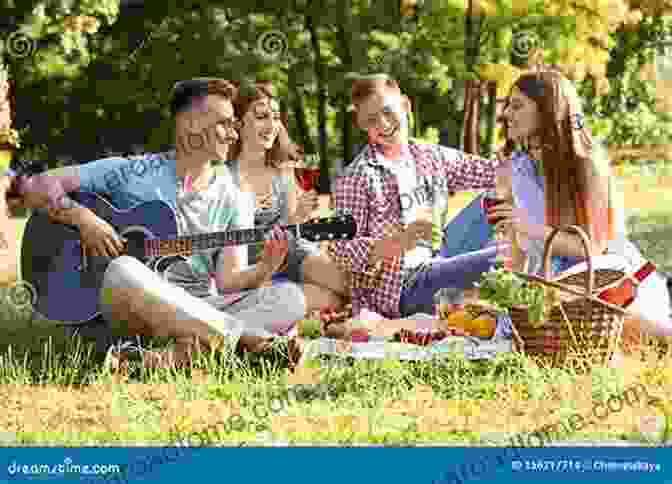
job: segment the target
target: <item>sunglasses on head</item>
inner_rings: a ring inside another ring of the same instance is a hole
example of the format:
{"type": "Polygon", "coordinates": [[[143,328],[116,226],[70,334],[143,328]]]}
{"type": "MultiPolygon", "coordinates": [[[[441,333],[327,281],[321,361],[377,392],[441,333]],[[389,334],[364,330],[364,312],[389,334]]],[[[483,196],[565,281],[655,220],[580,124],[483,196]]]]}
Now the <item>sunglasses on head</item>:
{"type": "Polygon", "coordinates": [[[173,87],[173,92],[177,92],[181,90],[190,89],[200,87],[207,87],[210,82],[218,80],[217,78],[204,77],[202,78],[195,78],[176,82],[173,87]]]}

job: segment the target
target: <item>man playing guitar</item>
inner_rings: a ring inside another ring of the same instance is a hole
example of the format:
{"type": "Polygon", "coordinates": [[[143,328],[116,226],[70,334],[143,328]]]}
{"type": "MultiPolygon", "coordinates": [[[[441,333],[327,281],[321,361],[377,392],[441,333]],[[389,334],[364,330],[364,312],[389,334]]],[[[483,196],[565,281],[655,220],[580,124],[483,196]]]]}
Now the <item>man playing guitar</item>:
{"type": "Polygon", "coordinates": [[[277,230],[273,240],[267,240],[263,261],[250,270],[240,270],[241,254],[234,248],[225,248],[192,256],[186,261],[176,263],[164,278],[134,258],[123,255],[127,243],[110,224],[65,194],[80,191],[103,195],[120,209],[130,208],[138,203],[159,199],[165,202],[174,210],[180,235],[202,234],[239,228],[238,193],[228,173],[216,175],[210,160],[225,160],[229,146],[238,139],[232,103],[237,91],[230,82],[218,79],[195,79],[175,84],[171,107],[176,124],[177,150],[175,157],[153,154],[129,158],[111,157],[80,165],[61,168],[28,178],[18,178],[16,184],[21,203],[30,208],[48,210],[50,220],[79,228],[82,248],[88,256],[113,258],[104,274],[99,306],[103,317],[77,325],[65,325],[64,335],[80,337],[97,345],[99,354],[119,354],[119,347],[108,349],[115,339],[136,335],[172,337],[178,341],[174,352],[150,353],[161,365],[187,362],[192,351],[220,337],[231,342],[239,349],[255,353],[272,354],[281,347],[292,365],[300,355],[298,341],[275,338],[271,331],[279,321],[292,322],[302,318],[305,312],[305,300],[301,287],[289,282],[260,288],[285,260],[287,245],[285,237],[277,230]],[[184,141],[195,137],[206,140],[197,147],[184,148],[184,141]]]}

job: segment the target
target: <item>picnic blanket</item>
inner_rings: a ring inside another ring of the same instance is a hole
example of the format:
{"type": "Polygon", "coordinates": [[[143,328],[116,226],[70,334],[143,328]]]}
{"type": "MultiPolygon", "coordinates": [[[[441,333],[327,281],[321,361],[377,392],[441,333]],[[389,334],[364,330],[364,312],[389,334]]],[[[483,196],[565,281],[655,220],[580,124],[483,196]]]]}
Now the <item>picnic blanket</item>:
{"type": "MultiPolygon", "coordinates": [[[[428,346],[392,342],[384,338],[372,338],[369,342],[358,343],[322,337],[306,343],[305,356],[309,358],[314,358],[321,355],[334,355],[342,357],[352,357],[356,359],[385,359],[390,358],[403,360],[424,361],[445,358],[452,354],[463,354],[466,359],[475,360],[492,359],[499,354],[513,351],[511,318],[501,313],[498,317],[495,333],[492,338],[488,339],[473,337],[449,336],[428,346]]],[[[420,321],[436,319],[436,316],[420,313],[403,319],[420,321]]]]}

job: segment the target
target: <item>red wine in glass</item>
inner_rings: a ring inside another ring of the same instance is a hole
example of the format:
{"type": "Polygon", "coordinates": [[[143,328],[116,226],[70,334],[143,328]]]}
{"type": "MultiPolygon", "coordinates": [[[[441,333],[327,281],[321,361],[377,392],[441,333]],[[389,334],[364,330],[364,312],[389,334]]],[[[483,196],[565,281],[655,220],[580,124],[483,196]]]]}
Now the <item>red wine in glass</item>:
{"type": "MultiPolygon", "coordinates": [[[[501,203],[505,202],[505,199],[497,198],[494,192],[487,192],[482,199],[482,207],[485,212],[487,217],[488,212],[493,208],[501,203]]],[[[497,217],[495,218],[488,218],[488,222],[493,225],[496,224],[504,218],[500,217],[497,217]]]]}
{"type": "Polygon", "coordinates": [[[303,191],[306,192],[313,190],[315,190],[319,182],[320,170],[319,168],[308,168],[303,167],[299,168],[295,168],[295,175],[297,182],[303,191]]]}

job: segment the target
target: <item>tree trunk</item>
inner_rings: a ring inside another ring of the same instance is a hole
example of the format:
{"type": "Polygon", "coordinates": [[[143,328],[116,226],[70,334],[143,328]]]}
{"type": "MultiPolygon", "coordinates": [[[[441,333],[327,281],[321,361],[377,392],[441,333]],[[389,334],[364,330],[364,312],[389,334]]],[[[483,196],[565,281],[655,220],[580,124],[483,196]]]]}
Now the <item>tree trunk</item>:
{"type": "Polygon", "coordinates": [[[497,109],[497,84],[493,81],[489,81],[486,86],[488,95],[488,102],[486,114],[487,124],[486,145],[484,150],[484,156],[489,156],[493,153],[496,141],[496,131],[497,109]]]}
{"type": "MultiPolygon", "coordinates": [[[[351,0],[343,0],[341,12],[342,12],[341,21],[338,27],[336,36],[339,44],[340,54],[344,69],[347,72],[354,71],[351,41],[352,24],[351,13],[352,9],[351,0]]],[[[349,104],[349,91],[346,85],[343,90],[341,101],[342,142],[343,148],[343,159],[336,171],[340,174],[341,169],[354,157],[352,142],[353,142],[353,126],[351,113],[348,109],[349,104]]]]}
{"type": "Polygon", "coordinates": [[[292,112],[293,111],[300,137],[300,143],[303,147],[305,153],[315,153],[315,146],[313,142],[308,124],[306,119],[303,100],[303,93],[299,91],[299,88],[296,84],[295,79],[291,72],[288,75],[292,112]]]}
{"type": "Polygon", "coordinates": [[[322,59],[317,28],[312,13],[306,16],[306,28],[309,32],[315,60],[314,67],[317,81],[318,93],[318,121],[319,143],[320,167],[320,177],[318,187],[318,193],[323,194],[330,192],[329,163],[327,157],[328,156],[327,135],[327,91],[325,70],[322,59]]]}
{"type": "MultiPolygon", "coordinates": [[[[471,79],[465,82],[464,111],[464,120],[462,132],[462,148],[465,152],[476,154],[480,153],[480,98],[480,81],[471,79]]],[[[469,0],[467,14],[465,20],[465,59],[467,70],[473,72],[475,67],[478,63],[480,52],[480,19],[477,11],[478,5],[474,5],[474,0],[469,0]]]]}
{"type": "Polygon", "coordinates": [[[470,80],[466,82],[465,103],[464,111],[465,111],[463,130],[462,148],[465,152],[478,155],[480,152],[480,100],[481,96],[480,81],[470,80]]]}

